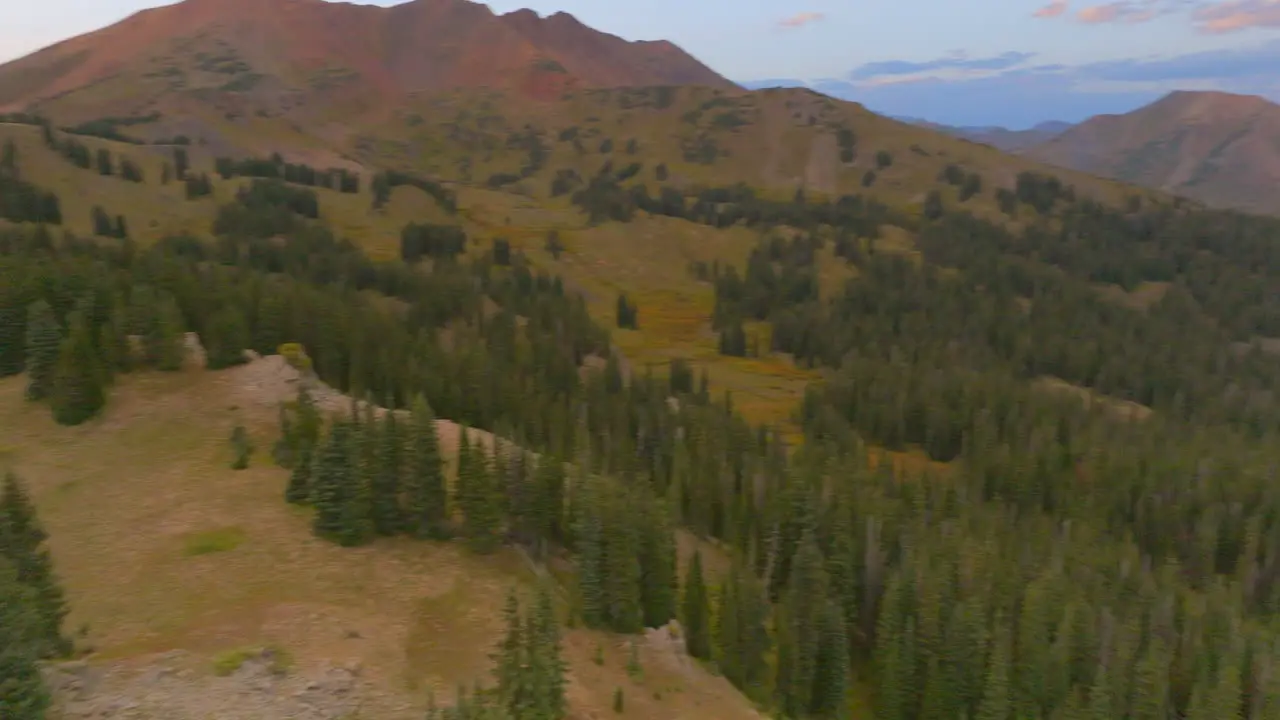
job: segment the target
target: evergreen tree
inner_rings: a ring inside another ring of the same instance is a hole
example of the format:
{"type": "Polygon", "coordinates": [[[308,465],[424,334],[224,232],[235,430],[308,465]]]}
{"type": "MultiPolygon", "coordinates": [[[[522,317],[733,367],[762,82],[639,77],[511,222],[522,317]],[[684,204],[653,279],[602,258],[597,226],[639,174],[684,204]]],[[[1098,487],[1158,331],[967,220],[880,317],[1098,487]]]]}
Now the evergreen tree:
{"type": "Polygon", "coordinates": [[[113,160],[111,154],[107,149],[103,148],[98,150],[96,154],[96,166],[99,173],[104,176],[109,176],[114,173],[113,160]]]}
{"type": "Polygon", "coordinates": [[[568,716],[568,705],[566,696],[568,664],[563,660],[558,620],[555,614],[549,589],[544,584],[539,590],[531,616],[527,635],[531,638],[530,658],[533,693],[530,718],[537,720],[562,720],[568,716]]]}
{"type": "Polygon", "coordinates": [[[353,447],[353,430],[349,420],[339,418],[334,421],[326,438],[317,450],[311,481],[311,501],[317,510],[313,522],[313,531],[318,536],[338,543],[344,535],[345,512],[350,501],[351,490],[355,482],[352,455],[353,447]]]}
{"type": "Polygon", "coordinates": [[[339,544],[348,547],[358,546],[371,540],[375,533],[372,509],[372,487],[376,477],[377,448],[379,443],[379,426],[374,418],[371,403],[365,403],[366,414],[362,419],[357,412],[353,412],[351,419],[352,434],[347,479],[348,486],[343,494],[341,529],[337,538],[339,544]]]}
{"type": "Polygon", "coordinates": [[[154,322],[150,323],[144,339],[149,363],[158,370],[167,371],[177,371],[182,369],[186,354],[184,319],[175,299],[169,293],[163,293],[158,298],[159,306],[156,310],[154,322]]]}
{"type": "Polygon", "coordinates": [[[32,304],[28,310],[26,341],[26,369],[28,377],[26,396],[28,400],[37,401],[46,399],[51,393],[62,340],[61,331],[51,306],[42,299],[32,304]]]}
{"type": "Polygon", "coordinates": [[[202,339],[206,352],[206,365],[208,369],[217,370],[245,363],[245,350],[250,344],[249,331],[243,312],[233,304],[227,303],[213,317],[202,339]]]}
{"type": "Polygon", "coordinates": [[[466,530],[471,546],[478,552],[485,553],[492,552],[500,542],[499,534],[503,518],[501,511],[501,494],[498,488],[495,475],[482,442],[470,448],[466,442],[460,443],[459,472],[460,505],[464,513],[466,530]]]}
{"type": "Polygon", "coordinates": [[[654,498],[642,496],[633,521],[637,523],[641,542],[639,561],[641,570],[640,584],[644,623],[645,627],[661,627],[676,615],[679,585],[674,533],[668,513],[654,498]]]}
{"type": "Polygon", "coordinates": [[[839,718],[846,714],[846,694],[850,670],[849,646],[843,610],[839,604],[833,601],[827,601],[822,620],[823,625],[815,674],[811,713],[814,717],[839,718]]]}
{"type": "Polygon", "coordinates": [[[43,720],[52,701],[37,664],[44,655],[45,639],[42,635],[42,618],[36,591],[28,585],[20,582],[14,564],[6,557],[0,557],[0,716],[8,720],[43,720]]]}
{"type": "Polygon", "coordinates": [[[499,703],[514,715],[529,705],[533,679],[530,672],[529,648],[532,638],[527,637],[526,628],[521,618],[519,602],[515,592],[510,590],[503,611],[505,631],[497,650],[491,657],[495,664],[493,671],[499,703]]]}
{"type": "Polygon", "coordinates": [[[691,656],[702,659],[710,659],[710,623],[707,591],[704,583],[700,551],[695,551],[686,575],[682,604],[682,618],[686,649],[691,656]]]}
{"type": "Polygon", "coordinates": [[[396,421],[394,412],[389,410],[384,414],[377,448],[376,467],[371,493],[372,513],[375,531],[384,536],[394,535],[402,531],[405,518],[400,506],[400,497],[403,469],[403,449],[401,433],[396,421]]]}
{"type": "Polygon", "coordinates": [[[293,464],[285,494],[286,502],[293,504],[306,504],[310,502],[313,494],[311,483],[311,478],[313,470],[313,447],[309,444],[304,444],[301,448],[293,464]]]}
{"type": "Polygon", "coordinates": [[[443,539],[448,537],[448,516],[447,493],[435,419],[430,407],[420,394],[414,399],[408,436],[409,446],[404,483],[404,516],[407,530],[416,537],[443,539]]]}
{"type": "Polygon", "coordinates": [[[791,566],[781,617],[786,626],[780,638],[777,688],[782,706],[791,715],[798,717],[805,715],[815,706],[815,687],[817,678],[829,673],[826,668],[820,668],[823,631],[828,628],[824,620],[827,609],[824,600],[827,596],[828,584],[822,554],[811,533],[806,533],[800,542],[791,566]]]}
{"type": "Polygon", "coordinates": [[[533,484],[530,522],[534,535],[537,554],[541,559],[546,557],[548,544],[564,542],[565,536],[563,521],[565,482],[565,465],[563,459],[554,455],[544,455],[538,461],[533,484]]]}
{"type": "Polygon", "coordinates": [[[8,560],[16,574],[16,581],[31,589],[35,612],[39,619],[34,629],[39,640],[38,654],[42,657],[64,656],[71,651],[71,643],[62,633],[62,626],[67,610],[63,592],[54,571],[51,557],[44,546],[47,536],[37,517],[35,508],[17,476],[12,473],[6,473],[3,490],[0,494],[0,557],[8,560]]]}
{"type": "Polygon", "coordinates": [[[997,634],[991,656],[987,664],[985,681],[975,720],[1009,720],[1012,708],[1010,689],[1010,669],[1011,657],[1009,633],[1006,624],[998,618],[996,622],[997,634]]]}
{"type": "Polygon", "coordinates": [[[242,423],[236,423],[229,440],[233,454],[232,469],[241,470],[248,469],[253,448],[247,431],[242,423]]]}
{"type": "Polygon", "coordinates": [[[56,365],[51,398],[51,405],[56,422],[63,425],[78,425],[97,415],[105,404],[106,371],[99,357],[89,321],[81,311],[75,311],[70,318],[69,334],[61,347],[56,365]]]}

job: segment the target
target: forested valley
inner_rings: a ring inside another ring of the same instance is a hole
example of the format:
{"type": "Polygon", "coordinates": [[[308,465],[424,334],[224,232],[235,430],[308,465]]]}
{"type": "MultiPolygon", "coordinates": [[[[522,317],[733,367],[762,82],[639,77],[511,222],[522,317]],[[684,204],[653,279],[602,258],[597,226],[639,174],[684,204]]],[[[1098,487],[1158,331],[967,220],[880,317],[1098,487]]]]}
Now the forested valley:
{"type": "MultiPolygon", "coordinates": [[[[337,417],[321,417],[305,392],[284,408],[273,456],[291,475],[279,501],[313,506],[316,535],[348,547],[392,535],[464,540],[478,554],[512,542],[541,558],[568,557],[575,567],[571,616],[586,626],[630,634],[679,618],[688,654],[712,665],[756,702],[787,717],[844,718],[854,677],[872,684],[876,717],[885,719],[1280,718],[1280,498],[1274,489],[1280,357],[1268,353],[1266,338],[1280,336],[1280,228],[1275,221],[1172,205],[1101,206],[1042,176],[1023,175],[1004,206],[1019,230],[934,201],[917,217],[863,199],[768,201],[741,187],[685,192],[595,178],[572,198],[595,220],[626,222],[639,211],[760,229],[761,243],[746,265],[690,268],[717,289],[716,326],[724,353],[783,352],[828,374],[795,411],[804,442],[786,443],[780,427],[754,427],[688,362],[630,374],[580,296],[506,246],[487,247],[450,224],[406,226],[398,261],[375,262],[319,222],[315,192],[267,173],[224,165],[225,175],[257,173],[216,216],[213,242],[182,236],[141,248],[126,237],[77,238],[61,232],[57,198],[22,180],[18,157],[0,175],[21,194],[6,217],[28,223],[0,234],[0,375],[25,374],[29,401],[47,403],[59,424],[81,424],[101,412],[120,373],[180,368],[186,331],[198,333],[214,370],[285,349],[326,383],[366,402],[337,417]],[[684,527],[730,554],[730,572],[712,579],[697,555],[680,577],[674,529],[684,527]],[[490,431],[511,443],[461,443],[450,483],[432,421],[436,416],[490,431]],[[814,252],[829,242],[858,272],[838,293],[820,293],[814,252]],[[902,475],[874,459],[881,449],[919,449],[946,466],[902,475]],[[1128,291],[1159,282],[1164,294],[1142,308],[1099,291],[1104,282],[1128,291]],[[916,253],[878,247],[885,222],[916,232],[916,253]],[[1043,387],[1048,376],[1093,394],[1094,402],[1043,387]],[[1120,400],[1145,406],[1150,413],[1119,413],[1120,400]]],[[[563,671],[545,597],[524,615],[513,599],[508,643],[519,662],[497,662],[497,688],[446,712],[456,717],[563,718],[563,671]]],[[[56,655],[60,606],[44,559],[17,500],[5,501],[0,521],[0,591],[26,600],[0,605],[0,640],[22,627],[20,612],[55,619],[0,660],[29,671],[35,658],[56,655]]],[[[645,308],[619,302],[621,324],[643,323],[645,308]]]]}

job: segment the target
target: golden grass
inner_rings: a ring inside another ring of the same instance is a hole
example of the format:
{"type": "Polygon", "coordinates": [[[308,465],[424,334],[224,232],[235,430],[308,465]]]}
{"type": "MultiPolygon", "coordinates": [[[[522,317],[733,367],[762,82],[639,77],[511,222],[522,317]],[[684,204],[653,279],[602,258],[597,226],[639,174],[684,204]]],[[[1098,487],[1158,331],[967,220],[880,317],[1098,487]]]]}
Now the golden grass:
{"type": "MultiPolygon", "coordinates": [[[[242,472],[229,469],[225,456],[226,428],[243,421],[258,448],[269,447],[275,432],[272,404],[256,402],[243,367],[217,373],[200,371],[120,377],[104,417],[78,428],[61,428],[52,423],[47,409],[24,402],[22,378],[0,380],[0,434],[9,443],[2,458],[27,480],[51,538],[51,548],[73,607],[69,628],[87,623],[95,661],[132,658],[175,648],[208,656],[210,673],[243,662],[250,648],[270,648],[308,671],[327,663],[359,662],[380,693],[365,706],[373,716],[392,719],[419,717],[426,687],[445,698],[457,684],[486,678],[489,653],[501,630],[500,608],[510,586],[528,587],[532,576],[515,550],[477,558],[457,544],[390,539],[347,550],[311,537],[308,512],[283,503],[287,472],[260,461],[242,472]]],[[[697,669],[676,674],[647,672],[645,682],[680,688],[657,701],[632,705],[626,718],[752,717],[746,703],[721,680],[697,669]]],[[[576,708],[607,710],[613,686],[626,681],[622,665],[611,666],[604,680],[590,666],[588,644],[621,642],[609,636],[574,630],[566,641],[576,708]]]]}

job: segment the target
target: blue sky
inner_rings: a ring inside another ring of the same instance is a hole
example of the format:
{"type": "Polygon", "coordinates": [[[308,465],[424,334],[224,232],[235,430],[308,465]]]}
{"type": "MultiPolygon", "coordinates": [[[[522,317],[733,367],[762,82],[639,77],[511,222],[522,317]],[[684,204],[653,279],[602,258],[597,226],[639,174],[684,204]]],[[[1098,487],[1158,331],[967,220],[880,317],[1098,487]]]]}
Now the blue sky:
{"type": "MultiPolygon", "coordinates": [[[[529,6],[543,14],[564,10],[594,27],[632,39],[671,39],[732,80],[750,84],[808,84],[824,92],[862,102],[873,110],[955,124],[1025,127],[1044,120],[1076,121],[1097,113],[1128,111],[1173,89],[1215,89],[1280,97],[1280,0],[1123,0],[1108,2],[1069,0],[797,0],[648,0],[641,2],[586,0],[493,0],[488,4],[498,13],[529,6]]],[[[0,33],[0,60],[16,57],[58,40],[103,26],[154,3],[136,0],[43,0],[7,9],[0,33]]]]}

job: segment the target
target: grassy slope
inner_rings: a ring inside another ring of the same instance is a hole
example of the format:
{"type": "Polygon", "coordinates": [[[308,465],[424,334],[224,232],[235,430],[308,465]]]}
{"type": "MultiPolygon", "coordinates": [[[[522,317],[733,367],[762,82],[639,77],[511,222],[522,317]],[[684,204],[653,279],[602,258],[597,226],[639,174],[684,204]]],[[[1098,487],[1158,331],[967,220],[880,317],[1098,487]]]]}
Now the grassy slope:
{"type": "MultiPolygon", "coordinates": [[[[453,545],[396,539],[349,551],[311,538],[306,512],[286,505],[281,498],[288,473],[269,464],[263,455],[274,439],[274,390],[257,381],[253,365],[218,373],[199,371],[123,378],[103,419],[72,430],[53,425],[46,409],[23,402],[21,378],[0,381],[0,465],[16,468],[31,484],[74,610],[71,627],[89,624],[89,641],[103,659],[126,659],[175,648],[192,651],[213,658],[231,648],[270,643],[284,648],[301,665],[357,661],[379,685],[379,698],[366,708],[377,718],[417,717],[403,706],[421,703],[428,685],[446,696],[457,683],[482,678],[490,665],[487,654],[500,633],[500,610],[507,588],[532,581],[526,564],[513,550],[480,559],[453,545]],[[239,473],[228,469],[226,437],[237,419],[247,424],[260,451],[251,469],[239,473]],[[196,554],[200,545],[222,551],[196,554]]],[[[626,677],[626,642],[606,635],[574,629],[566,637],[574,708],[584,713],[609,713],[614,687],[625,687],[630,718],[750,718],[754,713],[726,682],[695,666],[681,666],[657,643],[642,645],[643,681],[626,677]],[[604,647],[604,666],[591,661],[597,646],[604,647]]]]}

